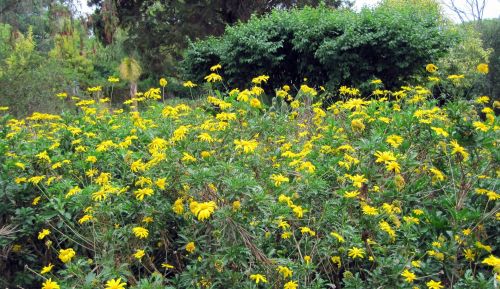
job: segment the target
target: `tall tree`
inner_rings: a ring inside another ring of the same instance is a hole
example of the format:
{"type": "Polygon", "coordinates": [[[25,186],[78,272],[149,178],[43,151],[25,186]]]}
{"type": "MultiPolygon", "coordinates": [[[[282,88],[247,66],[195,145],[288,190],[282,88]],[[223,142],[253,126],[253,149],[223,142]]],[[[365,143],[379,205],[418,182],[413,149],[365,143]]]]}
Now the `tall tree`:
{"type": "Polygon", "coordinates": [[[324,1],[316,0],[256,0],[252,1],[228,0],[89,0],[88,4],[97,6],[94,16],[95,24],[95,34],[100,36],[101,41],[107,44],[111,42],[114,31],[120,27],[128,30],[129,36],[126,42],[126,48],[130,53],[137,52],[141,55],[141,61],[144,65],[145,72],[158,76],[164,73],[176,74],[176,62],[182,58],[182,52],[188,43],[187,39],[204,38],[209,35],[221,35],[227,25],[235,24],[239,21],[246,21],[254,14],[260,15],[275,9],[288,9],[294,7],[302,7],[306,5],[315,6],[322,4],[333,7],[351,7],[353,1],[341,0],[328,0],[324,1]]]}
{"type": "Polygon", "coordinates": [[[478,22],[482,21],[487,0],[467,0],[463,1],[449,0],[442,0],[442,3],[449,9],[459,18],[462,23],[473,21],[478,22]]]}

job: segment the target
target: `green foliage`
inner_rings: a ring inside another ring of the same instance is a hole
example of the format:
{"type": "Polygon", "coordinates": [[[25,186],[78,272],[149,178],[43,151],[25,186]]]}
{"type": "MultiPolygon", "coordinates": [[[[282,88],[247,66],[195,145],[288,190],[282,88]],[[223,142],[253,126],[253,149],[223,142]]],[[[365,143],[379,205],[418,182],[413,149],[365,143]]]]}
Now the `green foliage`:
{"type": "Polygon", "coordinates": [[[485,48],[493,50],[489,58],[490,71],[488,75],[488,84],[486,89],[485,94],[493,97],[494,98],[499,98],[500,96],[500,30],[500,19],[488,19],[490,20],[485,20],[480,23],[479,28],[483,42],[485,48]]]}
{"type": "Polygon", "coordinates": [[[135,83],[139,78],[142,72],[142,69],[138,61],[133,58],[127,57],[122,60],[122,61],[119,67],[120,75],[122,78],[130,82],[135,83]]]}
{"type": "MultiPolygon", "coordinates": [[[[427,82],[388,92],[369,101],[355,88],[340,88],[345,100],[330,103],[328,98],[337,91],[318,91],[304,84],[298,92],[292,88],[273,98],[270,106],[263,105],[260,90],[212,90],[206,99],[194,101],[170,100],[165,104],[158,101],[160,91],[139,96],[135,99],[143,110],[110,110],[102,91],[86,92],[80,99],[70,100],[74,112],[55,115],[37,113],[23,119],[13,119],[5,108],[0,108],[0,234],[0,243],[5,249],[0,286],[37,288],[44,281],[37,273],[50,263],[55,267],[42,275],[65,288],[103,289],[109,280],[120,279],[128,288],[145,289],[175,288],[192,289],[221,288],[285,288],[286,282],[296,282],[300,288],[316,289],[327,288],[423,288],[433,279],[446,288],[492,288],[499,265],[483,261],[498,255],[497,244],[500,196],[496,191],[500,154],[497,147],[499,121],[492,108],[499,104],[483,97],[474,100],[452,99],[440,106],[430,95],[431,83],[427,82]],[[61,257],[61,250],[75,250],[71,260],[61,257]],[[406,270],[417,279],[407,282],[402,274],[406,270]],[[256,274],[264,274],[267,282],[255,283],[256,274]],[[294,273],[284,276],[283,266],[294,273]]],[[[457,83],[443,77],[442,82],[457,83]]]]}
{"type": "Polygon", "coordinates": [[[248,20],[252,14],[261,15],[270,11],[274,8],[285,9],[293,7],[302,7],[306,5],[316,6],[322,3],[331,7],[350,7],[353,1],[339,0],[329,0],[325,1],[313,0],[293,0],[247,1],[243,4],[237,1],[208,0],[198,1],[187,1],[177,0],[173,1],[141,0],[127,1],[105,0],[90,0],[91,4],[97,5],[96,12],[93,17],[95,21],[94,28],[95,34],[106,44],[112,43],[112,36],[117,28],[128,30],[128,36],[125,47],[130,55],[140,50],[141,61],[144,65],[146,77],[157,78],[164,76],[165,74],[179,76],[178,61],[182,59],[182,53],[188,44],[187,39],[205,38],[210,35],[218,35],[222,34],[226,25],[248,20]]]}
{"type": "Polygon", "coordinates": [[[210,66],[220,62],[224,68],[224,77],[231,83],[241,86],[247,83],[252,77],[266,73],[271,77],[272,86],[288,81],[296,86],[306,76],[312,84],[336,86],[340,84],[359,84],[367,79],[380,78],[390,87],[401,84],[424,67],[428,63],[443,55],[453,42],[453,35],[440,17],[437,6],[422,6],[419,0],[412,4],[399,5],[397,1],[388,1],[373,10],[365,9],[358,13],[346,10],[333,10],[326,7],[297,9],[290,11],[277,10],[263,17],[254,17],[247,22],[227,28],[223,36],[202,41],[191,43],[185,54],[184,66],[187,78],[199,81],[210,66]]]}

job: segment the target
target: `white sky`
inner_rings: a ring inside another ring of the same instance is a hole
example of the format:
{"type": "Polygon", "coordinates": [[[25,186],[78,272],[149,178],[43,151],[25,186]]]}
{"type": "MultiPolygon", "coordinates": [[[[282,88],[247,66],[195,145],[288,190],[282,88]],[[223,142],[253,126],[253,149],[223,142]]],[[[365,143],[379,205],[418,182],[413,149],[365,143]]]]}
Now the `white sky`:
{"type": "MultiPolygon", "coordinates": [[[[483,18],[485,19],[492,18],[496,18],[500,17],[500,0],[484,0],[486,3],[483,18]]],[[[367,6],[371,7],[377,5],[381,0],[355,0],[355,9],[358,10],[362,8],[360,7],[367,6]]],[[[445,2],[448,3],[454,2],[457,7],[463,8],[467,7],[466,4],[466,0],[440,0],[441,3],[445,2]]],[[[443,5],[445,13],[448,16],[456,22],[460,22],[459,21],[458,17],[449,9],[444,5],[443,5]]]]}
{"type": "MultiPolygon", "coordinates": [[[[500,18],[500,0],[485,0],[486,4],[484,12],[484,19],[491,18],[500,18]]],[[[354,6],[357,11],[364,6],[371,6],[369,7],[376,6],[381,0],[355,0],[355,4],[354,6]]],[[[87,0],[77,0],[80,10],[84,14],[91,14],[93,11],[93,9],[87,6],[87,0]]],[[[466,0],[439,0],[442,2],[446,2],[450,3],[450,1],[455,2],[458,7],[465,7],[466,0]]],[[[457,16],[446,7],[444,5],[445,13],[456,22],[460,22],[457,16]]]]}

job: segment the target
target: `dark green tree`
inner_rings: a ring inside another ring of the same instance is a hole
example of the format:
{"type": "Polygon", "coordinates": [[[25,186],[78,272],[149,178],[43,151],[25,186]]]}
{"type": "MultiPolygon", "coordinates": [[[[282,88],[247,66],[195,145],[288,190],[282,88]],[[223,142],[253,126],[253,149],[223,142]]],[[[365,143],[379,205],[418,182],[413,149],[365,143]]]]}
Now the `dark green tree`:
{"type": "Polygon", "coordinates": [[[223,33],[227,25],[235,24],[240,21],[245,22],[254,14],[260,15],[275,9],[287,9],[292,7],[315,6],[322,4],[332,7],[350,7],[353,1],[339,0],[329,0],[325,1],[313,0],[258,0],[250,1],[228,0],[132,0],[128,1],[106,0],[90,0],[88,4],[97,6],[95,13],[92,17],[95,33],[103,43],[108,44],[112,42],[114,33],[118,27],[126,29],[129,36],[125,43],[125,47],[130,54],[137,53],[141,55],[141,61],[144,66],[145,74],[158,76],[164,73],[175,74],[178,61],[182,58],[182,50],[187,47],[188,39],[202,39],[211,35],[219,36],[223,33]]]}

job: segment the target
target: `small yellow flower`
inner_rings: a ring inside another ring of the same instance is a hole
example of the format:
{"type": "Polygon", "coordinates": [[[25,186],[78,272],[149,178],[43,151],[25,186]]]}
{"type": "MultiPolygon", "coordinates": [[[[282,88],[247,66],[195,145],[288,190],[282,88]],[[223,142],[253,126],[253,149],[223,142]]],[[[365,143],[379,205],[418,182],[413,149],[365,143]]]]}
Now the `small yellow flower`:
{"type": "Polygon", "coordinates": [[[40,273],[41,274],[45,274],[51,272],[51,271],[54,266],[53,264],[49,263],[49,265],[43,267],[40,273]]]}
{"type": "Polygon", "coordinates": [[[133,258],[134,257],[139,260],[145,255],[145,251],[141,249],[137,249],[135,253],[133,254],[133,258]]]}
{"type": "Polygon", "coordinates": [[[241,202],[237,200],[232,203],[232,207],[233,211],[236,211],[240,209],[241,207],[241,202]]]}
{"type": "Polygon", "coordinates": [[[183,86],[189,88],[193,88],[197,86],[198,85],[190,81],[187,81],[183,83],[183,86]]]}
{"type": "Polygon", "coordinates": [[[441,281],[436,281],[432,280],[426,283],[428,289],[438,289],[445,288],[443,287],[445,286],[441,285],[441,281]]]}
{"type": "Polygon", "coordinates": [[[76,255],[76,252],[71,248],[67,249],[61,249],[59,252],[59,256],[58,256],[60,260],[64,263],[66,263],[70,262],[72,258],[76,255]]]}
{"type": "Polygon", "coordinates": [[[293,271],[287,267],[283,266],[278,266],[277,269],[278,272],[283,275],[284,278],[287,278],[292,277],[293,271]]]}
{"type": "Polygon", "coordinates": [[[203,78],[208,82],[213,82],[213,83],[217,82],[222,81],[222,77],[219,75],[215,73],[212,73],[208,75],[203,78]]]}
{"type": "Polygon", "coordinates": [[[311,256],[307,255],[303,257],[304,261],[305,261],[306,265],[309,265],[311,261],[311,256]]]}
{"type": "Polygon", "coordinates": [[[437,71],[438,67],[436,65],[432,64],[427,64],[426,66],[426,70],[431,73],[433,73],[437,71]]]}
{"type": "Polygon", "coordinates": [[[356,247],[352,247],[352,248],[348,250],[348,256],[354,259],[359,258],[364,258],[365,251],[364,250],[364,249],[356,247]]]}
{"type": "Polygon", "coordinates": [[[168,81],[164,78],[160,78],[159,83],[161,87],[165,87],[168,83],[168,81]]]}
{"type": "Polygon", "coordinates": [[[196,247],[194,242],[190,242],[186,245],[185,249],[190,253],[193,253],[195,251],[196,247]]]}
{"type": "Polygon", "coordinates": [[[477,71],[482,74],[488,74],[489,70],[488,64],[482,63],[477,66],[477,71]]]}
{"type": "Polygon", "coordinates": [[[407,269],[405,269],[401,274],[401,276],[405,278],[405,280],[407,283],[411,283],[416,279],[416,275],[407,269]]]}
{"type": "Polygon", "coordinates": [[[267,283],[267,280],[265,276],[261,274],[252,274],[251,276],[250,274],[250,279],[255,281],[256,284],[259,284],[260,282],[265,283],[267,283]]]}
{"type": "Polygon", "coordinates": [[[52,279],[50,278],[47,280],[43,283],[42,284],[42,288],[40,289],[60,289],[59,285],[54,281],[50,280],[52,279]]]}
{"type": "Polygon", "coordinates": [[[290,281],[286,283],[285,282],[283,289],[297,289],[298,287],[298,283],[295,281],[290,281]]]}
{"type": "Polygon", "coordinates": [[[108,281],[107,281],[105,289],[125,289],[126,283],[122,283],[120,278],[116,279],[112,279],[108,281]]]}
{"type": "Polygon", "coordinates": [[[149,233],[149,232],[146,228],[140,227],[134,227],[132,230],[135,236],[141,239],[147,238],[149,233]]]}
{"type": "Polygon", "coordinates": [[[46,229],[43,229],[40,233],[39,231],[38,238],[40,240],[41,240],[45,238],[46,236],[50,234],[50,230],[46,229]]]}
{"type": "Polygon", "coordinates": [[[210,67],[210,71],[211,71],[213,72],[218,70],[222,68],[221,64],[217,64],[215,65],[214,65],[210,67]]]}

